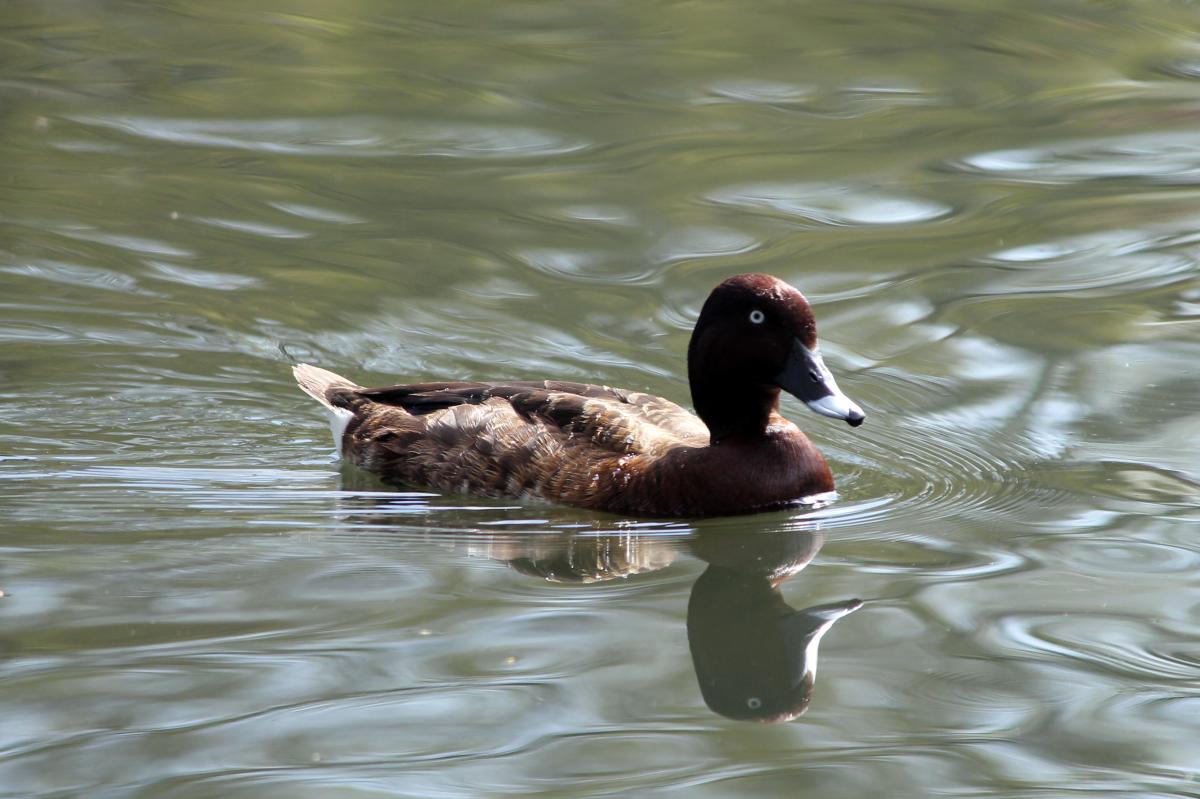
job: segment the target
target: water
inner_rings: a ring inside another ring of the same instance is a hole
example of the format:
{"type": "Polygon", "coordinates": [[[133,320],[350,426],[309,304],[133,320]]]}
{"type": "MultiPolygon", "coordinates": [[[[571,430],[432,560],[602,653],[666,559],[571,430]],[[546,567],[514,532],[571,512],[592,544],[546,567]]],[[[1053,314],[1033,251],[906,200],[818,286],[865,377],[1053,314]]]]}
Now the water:
{"type": "Polygon", "coordinates": [[[0,796],[11,797],[875,796],[1200,796],[1200,334],[1200,12],[1182,3],[620,3],[111,3],[9,2],[0,17],[0,632],[0,796]],[[439,377],[586,379],[686,400],[684,349],[700,302],[725,275],[766,270],[797,284],[815,304],[827,360],[870,419],[857,431],[785,405],[831,460],[841,499],[826,508],[693,523],[630,520],[547,506],[388,490],[338,466],[319,410],[291,384],[288,356],[317,362],[367,383],[439,377]]]}

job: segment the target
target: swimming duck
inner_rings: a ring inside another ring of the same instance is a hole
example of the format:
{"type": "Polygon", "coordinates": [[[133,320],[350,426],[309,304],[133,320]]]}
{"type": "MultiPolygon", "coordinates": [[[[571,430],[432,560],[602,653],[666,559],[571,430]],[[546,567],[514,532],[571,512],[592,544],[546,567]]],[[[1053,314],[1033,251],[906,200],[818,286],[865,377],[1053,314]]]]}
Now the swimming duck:
{"type": "Polygon", "coordinates": [[[331,372],[304,363],[293,367],[300,388],[326,407],[340,455],[390,482],[497,497],[532,498],[624,515],[674,517],[731,515],[784,507],[835,488],[827,462],[799,428],[778,413],[780,389],[793,394],[815,412],[859,426],[866,418],[862,410],[842,393],[818,352],[813,312],[803,294],[785,282],[765,274],[743,274],[721,282],[705,301],[688,345],[688,374],[695,415],[665,398],[611,387],[561,381],[431,382],[368,389],[331,372]]]}

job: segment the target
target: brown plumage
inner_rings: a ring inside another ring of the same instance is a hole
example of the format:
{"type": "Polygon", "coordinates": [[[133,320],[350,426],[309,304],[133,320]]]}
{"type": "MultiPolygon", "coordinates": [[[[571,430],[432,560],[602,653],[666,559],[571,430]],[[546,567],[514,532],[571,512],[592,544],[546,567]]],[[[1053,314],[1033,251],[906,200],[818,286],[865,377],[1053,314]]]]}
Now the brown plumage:
{"type": "Polygon", "coordinates": [[[834,489],[826,462],[800,430],[777,413],[781,386],[820,412],[859,425],[864,414],[841,393],[816,352],[815,325],[806,299],[788,284],[765,275],[742,275],[715,288],[702,310],[689,347],[689,379],[698,416],[663,398],[609,387],[556,381],[435,382],[366,389],[326,370],[301,363],[293,369],[300,387],[328,408],[343,456],[391,482],[496,497],[530,497],[615,513],[657,516],[727,515],[783,506],[810,495],[834,489]]]}

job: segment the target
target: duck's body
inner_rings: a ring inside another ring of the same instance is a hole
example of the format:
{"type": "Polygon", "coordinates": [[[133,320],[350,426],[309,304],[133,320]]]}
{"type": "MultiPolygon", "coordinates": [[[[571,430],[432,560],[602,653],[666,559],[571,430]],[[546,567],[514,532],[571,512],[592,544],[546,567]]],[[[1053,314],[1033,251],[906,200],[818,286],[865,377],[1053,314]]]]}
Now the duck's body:
{"type": "Polygon", "coordinates": [[[861,424],[864,415],[840,393],[815,351],[815,331],[806,300],[786,283],[760,274],[730,279],[714,290],[699,319],[689,350],[689,374],[698,416],[661,397],[594,385],[553,381],[427,383],[368,389],[320,368],[301,364],[294,369],[300,387],[328,408],[341,453],[350,460],[392,482],[497,497],[534,498],[621,514],[663,516],[727,515],[780,507],[835,487],[828,465],[803,432],[777,413],[780,384],[821,412],[861,424]]]}

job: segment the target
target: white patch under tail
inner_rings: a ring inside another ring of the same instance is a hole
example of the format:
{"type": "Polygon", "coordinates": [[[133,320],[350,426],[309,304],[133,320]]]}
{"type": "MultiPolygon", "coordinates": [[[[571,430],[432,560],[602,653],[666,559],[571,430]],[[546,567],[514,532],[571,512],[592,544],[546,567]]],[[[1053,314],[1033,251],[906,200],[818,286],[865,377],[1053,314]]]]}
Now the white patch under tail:
{"type": "Polygon", "coordinates": [[[329,407],[326,410],[338,457],[342,457],[343,453],[343,441],[345,432],[350,422],[354,416],[353,412],[347,409],[335,407],[329,407]]]}

